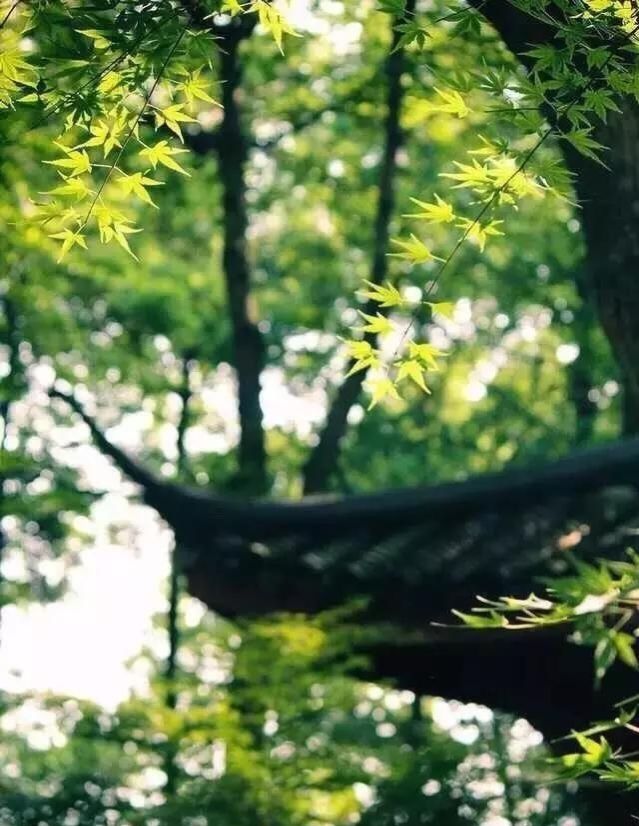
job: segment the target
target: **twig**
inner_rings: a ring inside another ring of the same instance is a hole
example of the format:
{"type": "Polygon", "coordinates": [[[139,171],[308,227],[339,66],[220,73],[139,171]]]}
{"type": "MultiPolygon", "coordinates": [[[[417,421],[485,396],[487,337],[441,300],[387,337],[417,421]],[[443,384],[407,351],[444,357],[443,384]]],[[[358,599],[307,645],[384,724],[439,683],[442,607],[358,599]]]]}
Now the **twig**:
{"type": "Polygon", "coordinates": [[[4,28],[5,24],[6,24],[16,8],[20,4],[21,0],[15,0],[9,9],[0,23],[0,30],[4,28]]]}
{"type": "Polygon", "coordinates": [[[180,32],[165,59],[148,93],[140,110],[134,120],[117,154],[113,163],[106,174],[97,191],[77,232],[81,232],[87,224],[90,218],[94,208],[119,162],[147,107],[170,61],[180,44],[187,30],[186,26],[180,32]]]}

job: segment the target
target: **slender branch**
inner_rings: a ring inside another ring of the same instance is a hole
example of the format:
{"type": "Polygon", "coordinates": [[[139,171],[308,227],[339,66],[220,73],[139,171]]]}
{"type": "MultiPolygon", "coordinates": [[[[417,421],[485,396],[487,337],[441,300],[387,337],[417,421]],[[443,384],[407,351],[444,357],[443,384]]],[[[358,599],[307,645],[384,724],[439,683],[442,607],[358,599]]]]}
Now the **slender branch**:
{"type": "Polygon", "coordinates": [[[2,298],[2,306],[6,322],[6,341],[8,349],[9,373],[8,381],[4,382],[6,395],[0,396],[0,417],[2,421],[2,437],[0,441],[0,453],[5,450],[11,404],[13,400],[13,395],[17,388],[18,378],[20,372],[19,349],[19,325],[18,314],[14,303],[10,296],[5,294],[2,298]]]}
{"type": "Polygon", "coordinates": [[[116,155],[115,159],[107,171],[89,207],[80,227],[77,231],[79,233],[87,224],[96,205],[99,200],[104,189],[109,181],[114,170],[118,168],[118,164],[131,138],[135,132],[141,119],[145,112],[154,93],[157,88],[168,65],[178,48],[187,30],[184,27],[177,36],[165,58],[156,77],[145,98],[142,106],[137,114],[116,155]]]}
{"type": "Polygon", "coordinates": [[[139,34],[137,38],[113,58],[101,69],[92,75],[78,87],[63,95],[58,102],[46,108],[39,119],[30,127],[35,130],[46,123],[48,119],[76,101],[83,91],[87,90],[99,82],[107,73],[116,69],[130,56],[134,54],[136,50],[146,38],[153,34],[166,24],[166,20],[162,18],[149,29],[139,34]]]}
{"type": "Polygon", "coordinates": [[[6,25],[9,19],[16,8],[20,4],[21,0],[14,0],[14,1],[0,22],[0,31],[6,25]]]}
{"type": "MultiPolygon", "coordinates": [[[[167,684],[166,705],[168,709],[175,710],[177,706],[177,695],[176,680],[178,669],[177,659],[180,641],[180,632],[178,611],[181,591],[181,560],[180,547],[175,537],[170,555],[169,592],[167,619],[167,628],[169,648],[166,664],[166,680],[167,684]]],[[[182,405],[176,434],[177,460],[176,467],[178,478],[186,473],[188,460],[185,444],[185,435],[188,428],[190,415],[189,404],[191,397],[191,362],[187,354],[182,361],[182,384],[179,391],[182,405]]],[[[173,741],[169,741],[165,758],[165,771],[167,778],[165,789],[168,795],[176,792],[178,774],[176,765],[177,747],[173,741]]]]}
{"type": "MultiPolygon", "coordinates": [[[[387,251],[389,239],[389,227],[395,200],[395,177],[397,166],[397,154],[402,142],[401,111],[404,95],[402,84],[402,75],[405,69],[405,51],[399,46],[402,35],[399,26],[414,10],[416,0],[407,0],[404,14],[395,18],[392,25],[393,30],[390,49],[386,63],[387,89],[387,108],[383,156],[380,167],[377,208],[374,225],[373,256],[369,281],[380,284],[387,274],[387,251]]],[[[345,379],[337,390],[318,441],[307,462],[304,471],[304,489],[307,494],[326,489],[337,466],[341,442],[346,432],[348,412],[359,397],[367,371],[361,370],[345,379]]],[[[374,342],[375,336],[367,336],[367,340],[374,342]]],[[[371,305],[366,311],[373,312],[375,307],[371,305]]]]}
{"type": "MultiPolygon", "coordinates": [[[[261,141],[253,139],[250,143],[250,147],[265,152],[271,152],[276,149],[284,139],[292,135],[297,135],[317,123],[327,111],[326,107],[306,111],[299,115],[295,113],[283,116],[288,128],[284,131],[266,140],[261,141]]],[[[197,155],[205,156],[217,151],[220,137],[219,129],[211,131],[202,131],[191,133],[185,133],[184,138],[185,145],[197,155]]],[[[365,100],[365,93],[376,83],[376,76],[372,76],[364,83],[332,100],[329,105],[331,111],[343,111],[348,103],[365,100]]]]}
{"type": "MultiPolygon", "coordinates": [[[[564,136],[559,124],[577,104],[585,91],[592,86],[592,78],[585,87],[580,88],[575,96],[556,111],[549,107],[550,126],[544,129],[533,146],[527,152],[511,174],[507,178],[487,199],[459,238],[431,281],[425,293],[425,298],[429,298],[435,290],[439,283],[443,274],[452,262],[475,228],[479,226],[482,219],[496,204],[515,178],[524,172],[537,153],[552,134],[560,138],[564,136]]],[[[414,311],[405,327],[395,350],[395,357],[399,352],[406,338],[416,323],[420,309],[414,311]]],[[[601,74],[613,58],[612,51],[599,69],[601,74]]],[[[636,27],[627,37],[629,42],[637,30],[636,27]]]]}
{"type": "Polygon", "coordinates": [[[93,440],[102,453],[113,460],[117,467],[134,482],[146,490],[160,487],[163,483],[150,472],[129,456],[122,450],[109,441],[97,424],[93,417],[88,414],[78,400],[71,394],[52,388],[49,392],[50,397],[60,399],[67,403],[89,428],[93,440]]]}
{"type": "MultiPolygon", "coordinates": [[[[578,285],[578,290],[592,299],[600,323],[618,360],[623,386],[623,428],[627,433],[639,430],[639,381],[636,368],[637,362],[636,334],[637,302],[633,300],[634,286],[629,275],[636,266],[637,244],[634,208],[637,199],[636,186],[637,106],[627,101],[622,112],[595,126],[592,137],[613,148],[608,154],[611,171],[581,154],[559,133],[560,145],[567,165],[573,174],[588,254],[585,265],[588,276],[586,285],[578,285]]],[[[531,47],[551,43],[555,33],[553,27],[540,24],[502,0],[485,0],[482,13],[525,67],[530,69],[532,61],[528,53],[531,47]]],[[[593,416],[583,391],[588,379],[583,373],[584,361],[571,370],[573,397],[582,399],[578,404],[577,439],[588,438],[593,422],[593,416]]],[[[605,44],[613,47],[599,73],[636,37],[639,26],[635,26],[605,44]]],[[[553,126],[552,106],[544,112],[553,126]]],[[[470,0],[475,7],[479,0],[470,0]]]]}
{"type": "MultiPolygon", "coordinates": [[[[6,343],[8,348],[9,378],[4,382],[6,395],[0,396],[0,417],[2,421],[2,436],[0,440],[0,459],[6,449],[11,406],[19,383],[20,366],[19,355],[19,323],[18,314],[14,303],[9,295],[5,294],[2,298],[2,305],[6,322],[6,343]]],[[[0,523],[0,563],[2,562],[6,540],[5,533],[0,523]]],[[[0,500],[4,491],[5,476],[0,468],[0,500]]],[[[0,567],[0,589],[4,581],[0,567]]]]}

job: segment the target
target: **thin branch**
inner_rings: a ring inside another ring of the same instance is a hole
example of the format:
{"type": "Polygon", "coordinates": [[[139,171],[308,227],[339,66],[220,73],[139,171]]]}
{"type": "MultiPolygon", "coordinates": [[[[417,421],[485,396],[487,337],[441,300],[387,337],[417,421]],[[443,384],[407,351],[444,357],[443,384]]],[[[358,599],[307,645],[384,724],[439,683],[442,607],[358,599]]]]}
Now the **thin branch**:
{"type": "Polygon", "coordinates": [[[145,39],[158,30],[165,24],[165,19],[163,18],[148,30],[142,33],[130,44],[118,54],[105,66],[100,70],[92,75],[77,88],[63,95],[61,99],[50,107],[45,109],[40,118],[30,128],[35,130],[46,123],[47,119],[58,113],[77,98],[82,92],[96,84],[109,72],[116,69],[128,57],[132,55],[145,39]]]}
{"type": "MultiPolygon", "coordinates": [[[[402,141],[401,112],[404,95],[402,84],[402,75],[405,69],[405,51],[400,45],[402,34],[399,28],[406,15],[412,14],[415,6],[414,0],[407,0],[405,14],[394,19],[392,26],[393,33],[386,63],[387,87],[387,112],[385,126],[385,140],[378,185],[378,200],[373,233],[373,257],[369,281],[380,284],[386,276],[388,267],[386,254],[389,240],[389,227],[395,200],[395,177],[397,166],[397,155],[402,141]]],[[[346,432],[348,412],[359,397],[367,371],[362,370],[345,378],[336,392],[319,439],[304,468],[304,492],[311,493],[326,489],[337,466],[341,442],[346,432]]],[[[375,307],[371,305],[365,309],[373,313],[375,307]]],[[[375,336],[367,336],[367,340],[375,342],[375,336]]]]}
{"type": "MultiPolygon", "coordinates": [[[[585,91],[592,87],[594,79],[590,78],[588,84],[578,90],[574,97],[556,111],[551,109],[551,125],[546,128],[535,143],[508,177],[491,195],[484,203],[455,244],[449,254],[440,266],[435,276],[431,281],[425,293],[426,300],[432,295],[439,283],[443,274],[449,266],[473,231],[477,228],[483,218],[493,207],[507,190],[514,179],[526,170],[532,160],[550,136],[555,135],[559,138],[565,137],[559,126],[561,119],[566,118],[582,97],[585,91]]],[[[395,350],[395,357],[401,348],[406,338],[416,323],[419,308],[412,314],[402,334],[395,350]]],[[[613,58],[612,51],[599,69],[602,76],[604,71],[613,58]]],[[[626,35],[629,42],[639,29],[639,26],[626,35]]]]}
{"type": "Polygon", "coordinates": [[[146,490],[160,487],[163,483],[151,473],[110,441],[97,424],[94,418],[87,413],[79,401],[71,394],[52,388],[49,392],[50,397],[59,399],[67,403],[89,428],[93,440],[102,453],[113,460],[117,467],[130,479],[146,490]]]}
{"type": "Polygon", "coordinates": [[[17,7],[20,4],[21,0],[14,0],[13,4],[12,4],[3,18],[0,22],[0,30],[4,28],[14,11],[17,7]]]}
{"type": "MultiPolygon", "coordinates": [[[[179,617],[178,613],[181,590],[181,560],[180,547],[175,537],[170,555],[169,588],[167,619],[167,629],[169,648],[166,664],[166,680],[167,684],[166,705],[168,709],[175,710],[177,706],[177,696],[176,679],[178,671],[178,656],[180,637],[179,617]]],[[[188,428],[190,415],[189,404],[191,397],[191,362],[186,354],[182,360],[182,382],[179,392],[182,405],[178,422],[176,439],[177,457],[176,471],[179,478],[186,473],[188,459],[185,444],[185,435],[188,428]]],[[[176,744],[169,740],[165,757],[165,771],[167,778],[165,789],[170,796],[176,792],[178,770],[176,762],[177,752],[176,744]]]]}
{"type": "Polygon", "coordinates": [[[175,40],[166,56],[154,81],[145,98],[142,106],[140,110],[137,114],[114,160],[103,179],[94,197],[80,226],[77,231],[79,233],[86,226],[97,203],[113,172],[118,166],[118,164],[131,138],[135,132],[141,119],[144,114],[155,91],[171,59],[177,50],[187,30],[186,26],[180,32],[175,40]]]}

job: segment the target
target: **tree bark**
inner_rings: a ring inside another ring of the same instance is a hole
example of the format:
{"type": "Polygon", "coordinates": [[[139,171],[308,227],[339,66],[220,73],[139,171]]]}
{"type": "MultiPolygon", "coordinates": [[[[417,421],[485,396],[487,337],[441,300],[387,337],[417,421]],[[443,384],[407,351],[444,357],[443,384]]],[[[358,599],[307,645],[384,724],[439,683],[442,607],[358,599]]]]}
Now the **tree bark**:
{"type": "MultiPolygon", "coordinates": [[[[168,586],[168,608],[166,618],[167,635],[169,648],[165,667],[166,689],[165,702],[168,709],[173,712],[177,707],[178,696],[177,692],[178,656],[180,643],[179,604],[182,589],[181,576],[181,550],[175,538],[170,552],[168,586]]],[[[182,381],[179,390],[181,409],[176,431],[176,448],[177,452],[176,477],[178,481],[185,481],[188,473],[188,456],[186,450],[185,437],[188,429],[190,416],[189,406],[191,398],[191,361],[188,353],[182,356],[182,381]]],[[[168,796],[174,795],[177,789],[179,770],[177,763],[178,743],[174,740],[169,739],[166,744],[165,758],[164,762],[166,775],[165,792],[168,796]]]]}
{"type": "Polygon", "coordinates": [[[619,365],[624,395],[623,420],[625,433],[639,433],[639,286],[637,282],[639,267],[639,108],[636,102],[626,101],[622,113],[612,113],[607,124],[597,127],[596,136],[608,149],[604,159],[609,169],[589,161],[568,148],[563,150],[569,166],[576,176],[575,186],[581,208],[581,214],[588,253],[586,262],[587,288],[595,302],[602,327],[610,342],[619,365]]]}
{"type": "Polygon", "coordinates": [[[238,98],[242,74],[239,52],[242,41],[249,33],[245,25],[242,29],[229,26],[229,31],[222,39],[220,50],[220,74],[224,115],[215,144],[218,160],[219,174],[223,190],[223,262],[232,328],[234,357],[238,386],[238,408],[240,424],[240,438],[238,452],[239,488],[252,493],[264,493],[267,487],[266,457],[262,410],[260,403],[260,379],[265,363],[265,349],[263,339],[252,313],[250,301],[251,277],[246,236],[248,225],[245,172],[248,156],[248,145],[241,121],[240,106],[238,98]]]}
{"type": "MultiPolygon", "coordinates": [[[[599,124],[592,135],[609,149],[605,154],[607,168],[580,155],[565,141],[561,145],[568,168],[575,174],[575,188],[579,204],[587,252],[584,282],[580,285],[584,299],[592,301],[603,329],[611,345],[620,369],[623,392],[623,429],[626,434],[639,433],[639,291],[636,280],[639,269],[639,116],[639,105],[626,97],[621,113],[611,113],[606,124],[599,124]]],[[[549,42],[552,30],[515,9],[504,0],[471,0],[498,31],[510,49],[519,57],[532,45],[549,42]]],[[[589,809],[593,824],[634,823],[639,807],[637,793],[619,794],[608,787],[584,788],[581,796],[589,809]]],[[[587,418],[580,423],[590,428],[592,421],[587,418]]],[[[562,703],[560,707],[565,715],[569,709],[562,703]]]]}
{"type": "MultiPolygon", "coordinates": [[[[604,158],[607,168],[579,154],[567,142],[562,142],[562,150],[568,167],[575,177],[575,188],[580,207],[587,252],[586,275],[583,285],[585,296],[593,301],[602,327],[610,342],[620,368],[624,397],[623,417],[625,434],[639,433],[639,290],[636,283],[639,263],[639,104],[626,97],[621,113],[610,112],[607,124],[598,124],[592,135],[608,148],[604,158]]],[[[470,0],[499,33],[508,47],[526,64],[523,54],[532,46],[551,41],[554,33],[553,29],[519,11],[504,0],[470,0]]]]}
{"type": "Polygon", "coordinates": [[[568,368],[568,393],[574,409],[575,418],[574,431],[574,444],[578,447],[590,444],[594,434],[598,410],[596,403],[591,397],[591,391],[596,383],[594,364],[596,353],[594,335],[597,325],[596,312],[588,292],[581,283],[583,279],[578,276],[576,280],[581,303],[576,307],[571,327],[571,333],[579,349],[579,356],[568,368]]]}
{"type": "MultiPolygon", "coordinates": [[[[373,232],[373,251],[370,280],[378,285],[387,275],[387,255],[389,239],[389,227],[395,203],[395,177],[397,166],[397,154],[402,143],[401,112],[404,95],[402,81],[406,63],[404,49],[399,47],[401,35],[398,27],[404,19],[414,13],[415,0],[407,0],[404,14],[393,21],[393,30],[390,49],[386,63],[387,91],[387,111],[385,123],[383,156],[381,161],[378,188],[378,199],[373,232]]],[[[359,397],[367,370],[361,370],[345,379],[336,392],[318,441],[309,458],[304,469],[304,493],[309,494],[325,490],[337,468],[341,443],[347,429],[348,413],[359,397]]],[[[365,312],[374,313],[377,305],[370,302],[365,312]]],[[[376,337],[369,334],[365,337],[373,344],[376,337]]]]}

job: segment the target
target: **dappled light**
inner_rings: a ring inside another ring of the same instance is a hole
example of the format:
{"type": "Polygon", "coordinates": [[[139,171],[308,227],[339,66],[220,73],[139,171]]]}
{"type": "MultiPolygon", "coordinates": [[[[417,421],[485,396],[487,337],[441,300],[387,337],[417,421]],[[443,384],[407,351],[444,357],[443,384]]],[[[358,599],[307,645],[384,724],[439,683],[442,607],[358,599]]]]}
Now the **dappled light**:
{"type": "Polygon", "coordinates": [[[637,214],[639,9],[622,0],[0,0],[0,826],[621,826],[639,816],[636,683],[639,594],[639,316],[637,214]]]}

